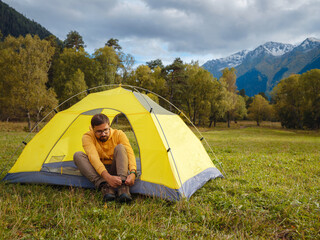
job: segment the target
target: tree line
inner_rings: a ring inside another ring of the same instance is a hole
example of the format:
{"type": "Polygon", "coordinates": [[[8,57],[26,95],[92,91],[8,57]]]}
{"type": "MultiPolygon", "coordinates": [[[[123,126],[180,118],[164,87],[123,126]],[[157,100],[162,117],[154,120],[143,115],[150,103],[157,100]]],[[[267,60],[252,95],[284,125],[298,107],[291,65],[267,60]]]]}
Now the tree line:
{"type": "MultiPolygon", "coordinates": [[[[110,38],[105,45],[97,50],[91,55],[85,52],[83,39],[77,31],[70,31],[63,42],[59,42],[53,35],[41,40],[37,35],[33,36],[29,35],[17,37],[8,36],[0,42],[0,120],[28,120],[29,129],[33,128],[31,122],[38,121],[56,106],[78,93],[97,86],[111,84],[126,84],[145,88],[164,97],[180,109],[197,126],[215,126],[217,122],[224,121],[229,127],[231,121],[236,121],[244,119],[252,119],[259,125],[263,120],[281,121],[284,127],[293,128],[319,128],[320,117],[319,88],[320,70],[312,70],[301,75],[294,75],[282,80],[275,88],[270,102],[265,94],[261,93],[253,97],[246,96],[243,89],[238,91],[236,85],[236,72],[234,68],[222,70],[222,75],[218,80],[196,62],[185,63],[178,57],[170,64],[165,67],[160,59],[152,60],[133,69],[135,61],[132,55],[124,53],[117,39],[110,38]]],[[[83,98],[86,94],[80,94],[64,104],[59,110],[63,110],[83,98]]],[[[161,104],[165,104],[154,95],[147,92],[149,96],[161,104]]]]}
{"type": "Polygon", "coordinates": [[[23,15],[12,8],[7,4],[3,2],[0,0],[0,28],[4,36],[8,36],[10,33],[12,36],[19,37],[17,36],[22,35],[24,36],[29,33],[37,34],[41,39],[51,35],[51,33],[46,29],[36,22],[32,20],[30,20],[23,15]]]}

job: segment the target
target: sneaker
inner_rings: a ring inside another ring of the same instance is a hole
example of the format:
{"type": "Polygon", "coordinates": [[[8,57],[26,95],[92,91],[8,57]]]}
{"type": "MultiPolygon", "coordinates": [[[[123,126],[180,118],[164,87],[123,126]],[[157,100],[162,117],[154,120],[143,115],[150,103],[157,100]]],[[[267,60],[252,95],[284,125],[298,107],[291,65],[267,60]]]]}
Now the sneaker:
{"type": "Polygon", "coordinates": [[[129,186],[128,186],[124,184],[122,184],[118,189],[118,198],[119,202],[123,203],[127,203],[131,201],[132,201],[132,200],[129,190],[129,186]]]}
{"type": "Polygon", "coordinates": [[[115,199],[115,193],[114,189],[107,184],[106,184],[102,186],[101,191],[103,195],[103,201],[105,202],[110,201],[114,201],[115,199]]]}

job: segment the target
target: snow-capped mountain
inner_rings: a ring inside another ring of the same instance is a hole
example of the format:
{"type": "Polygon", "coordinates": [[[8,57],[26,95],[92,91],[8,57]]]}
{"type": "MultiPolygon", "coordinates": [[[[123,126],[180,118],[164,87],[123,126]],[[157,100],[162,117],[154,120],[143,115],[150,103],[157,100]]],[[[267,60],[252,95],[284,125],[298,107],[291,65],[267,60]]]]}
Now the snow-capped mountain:
{"type": "Polygon", "coordinates": [[[308,38],[302,42],[295,50],[306,51],[312,50],[314,48],[320,45],[320,39],[312,38],[308,38]]]}
{"type": "Polygon", "coordinates": [[[252,51],[244,50],[231,55],[225,58],[216,59],[208,61],[203,65],[205,69],[212,73],[214,77],[219,78],[222,74],[221,69],[234,67],[237,71],[237,85],[238,89],[245,89],[247,95],[252,96],[261,92],[265,92],[268,94],[277,83],[283,78],[287,77],[292,74],[300,74],[311,69],[320,68],[320,40],[316,38],[308,38],[298,45],[287,44],[275,42],[268,42],[259,46],[252,51]]]}
{"type": "Polygon", "coordinates": [[[216,71],[220,71],[225,68],[230,68],[235,67],[241,64],[244,58],[245,58],[249,51],[245,50],[243,50],[241,51],[236,53],[229,56],[225,58],[215,59],[207,62],[202,66],[206,69],[215,69],[216,71]]]}
{"type": "Polygon", "coordinates": [[[251,51],[247,50],[243,50],[234,54],[231,55],[225,58],[216,59],[208,61],[203,65],[203,67],[212,73],[217,78],[221,76],[221,71],[225,68],[230,68],[239,66],[246,58],[253,59],[259,56],[264,55],[280,56],[290,51],[294,48],[294,45],[274,42],[268,42],[264,44],[263,44],[251,51]]]}
{"type": "Polygon", "coordinates": [[[252,51],[250,51],[247,55],[252,58],[254,58],[263,54],[275,56],[275,57],[284,55],[286,53],[291,51],[294,47],[294,45],[288,44],[279,43],[275,42],[268,42],[262,45],[261,45],[252,51]]]}

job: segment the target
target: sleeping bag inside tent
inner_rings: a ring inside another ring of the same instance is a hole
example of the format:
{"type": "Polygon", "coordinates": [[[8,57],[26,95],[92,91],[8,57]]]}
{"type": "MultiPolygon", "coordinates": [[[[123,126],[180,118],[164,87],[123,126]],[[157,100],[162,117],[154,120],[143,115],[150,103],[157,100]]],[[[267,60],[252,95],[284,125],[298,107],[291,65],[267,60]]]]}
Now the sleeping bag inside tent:
{"type": "Polygon", "coordinates": [[[146,95],[134,90],[128,90],[122,87],[118,87],[113,89],[89,94],[79,102],[66,110],[57,113],[26,145],[18,159],[3,180],[10,182],[33,183],[41,183],[89,188],[95,187],[79,171],[73,161],[73,154],[78,151],[84,151],[82,145],[82,135],[89,130],[90,122],[93,115],[99,113],[107,114],[111,122],[119,114],[125,115],[130,124],[139,149],[139,156],[136,156],[138,177],[130,189],[130,193],[136,193],[159,197],[170,200],[178,200],[182,198],[188,198],[209,180],[218,177],[223,177],[221,173],[213,164],[201,142],[179,116],[163,108],[146,95]]]}

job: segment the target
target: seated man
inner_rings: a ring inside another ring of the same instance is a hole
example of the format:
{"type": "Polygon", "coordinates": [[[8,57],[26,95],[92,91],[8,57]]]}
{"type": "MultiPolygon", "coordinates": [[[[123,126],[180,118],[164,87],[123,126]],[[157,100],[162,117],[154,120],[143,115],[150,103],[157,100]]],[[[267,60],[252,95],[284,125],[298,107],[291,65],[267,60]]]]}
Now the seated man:
{"type": "Polygon", "coordinates": [[[81,173],[94,184],[97,189],[101,189],[104,201],[110,201],[115,200],[115,189],[118,188],[118,196],[120,202],[128,202],[132,200],[128,187],[134,185],[136,174],[136,163],[134,153],[127,137],[123,131],[110,128],[110,122],[108,117],[103,114],[97,114],[92,117],[90,131],[83,135],[82,142],[85,153],[81,152],[76,152],[74,155],[74,161],[81,173]]]}

